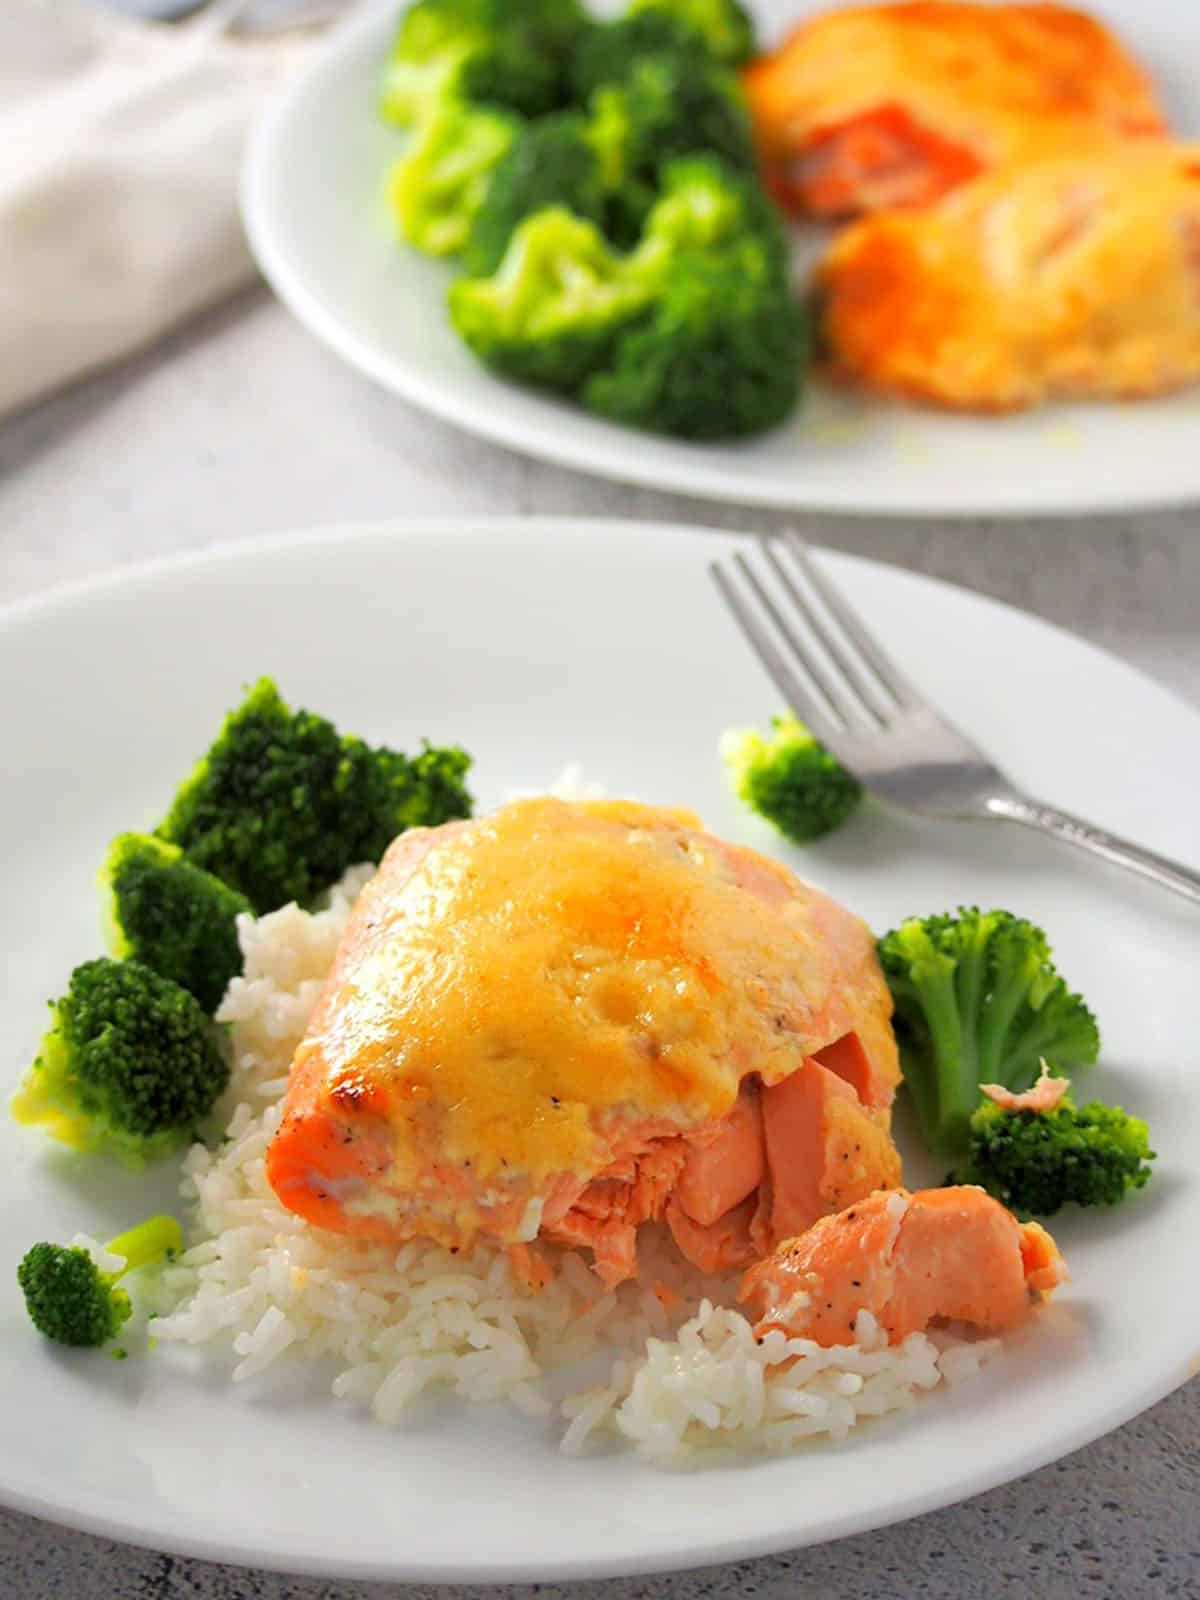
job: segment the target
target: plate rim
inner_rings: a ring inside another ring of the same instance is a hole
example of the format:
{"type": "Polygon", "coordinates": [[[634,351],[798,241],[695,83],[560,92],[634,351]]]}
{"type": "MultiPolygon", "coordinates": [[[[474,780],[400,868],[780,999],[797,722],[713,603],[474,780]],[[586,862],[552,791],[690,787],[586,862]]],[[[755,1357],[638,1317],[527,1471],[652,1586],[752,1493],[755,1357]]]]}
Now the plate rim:
{"type": "MultiPolygon", "coordinates": [[[[1158,1371],[1130,1391],[1125,1403],[1081,1421],[1038,1449],[963,1472],[956,1483],[900,1495],[883,1508],[847,1514],[826,1527],[724,1538],[648,1557],[614,1555],[600,1563],[588,1558],[488,1562],[475,1565],[386,1563],[334,1554],[319,1560],[240,1538],[228,1541],[173,1531],[153,1518],[140,1530],[104,1508],[102,1494],[72,1505],[18,1487],[0,1458],[0,1506],[62,1526],[127,1544],[197,1559],[345,1581],[469,1583],[559,1582],[679,1572],[819,1545],[891,1525],[966,1501],[1070,1454],[1128,1422],[1182,1385],[1197,1369],[1194,1334],[1182,1327],[1169,1343],[1158,1371]]],[[[279,550],[334,551],[350,543],[400,548],[410,541],[528,538],[531,544],[565,536],[599,540],[609,549],[619,540],[631,552],[658,538],[673,547],[671,559],[695,549],[698,562],[707,550],[737,543],[736,532],[640,519],[475,514],[464,516],[409,516],[287,530],[127,564],[27,596],[0,609],[0,635],[132,584],[171,581],[199,568],[253,564],[279,550]]],[[[835,564],[882,570],[920,586],[931,585],[1016,617],[1109,661],[1200,726],[1200,710],[1141,670],[1058,624],[960,585],[873,558],[824,550],[835,564]]]]}
{"type": "Polygon", "coordinates": [[[694,466],[663,464],[658,470],[641,467],[642,451],[619,448],[617,438],[636,446],[638,430],[620,427],[610,449],[573,447],[574,428],[542,428],[537,420],[503,423],[504,408],[489,405],[487,393],[466,409],[414,365],[401,366],[380,353],[370,340],[347,328],[306,277],[276,233],[271,210],[269,173],[293,106],[345,59],[352,59],[364,40],[385,34],[392,12],[379,0],[372,0],[334,29],[304,65],[276,91],[251,129],[239,176],[238,205],[250,251],[269,286],[300,324],[346,363],[383,388],[453,428],[511,452],[599,479],[717,503],[859,518],[966,520],[985,518],[1006,521],[1037,517],[1061,519],[1183,509],[1200,503],[1200,487],[1152,487],[1107,494],[1094,476],[1079,493],[1039,494],[1033,469],[1005,499],[971,498],[969,490],[950,503],[932,503],[916,492],[896,499],[864,503],[855,495],[852,472],[843,488],[792,489],[768,473],[761,480],[741,479],[732,490],[722,487],[720,460],[709,447],[672,439],[671,445],[694,451],[694,466]]]}

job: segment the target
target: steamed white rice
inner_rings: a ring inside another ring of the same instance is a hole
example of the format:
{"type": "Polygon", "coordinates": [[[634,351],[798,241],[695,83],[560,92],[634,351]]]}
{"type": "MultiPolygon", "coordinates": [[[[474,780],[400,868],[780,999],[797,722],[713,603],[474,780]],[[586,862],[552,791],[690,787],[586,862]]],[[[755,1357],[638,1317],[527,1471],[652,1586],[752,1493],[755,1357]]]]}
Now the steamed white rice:
{"type": "Polygon", "coordinates": [[[734,1284],[703,1280],[652,1235],[643,1252],[642,1282],[607,1292],[579,1254],[561,1253],[554,1283],[534,1294],[515,1283],[502,1252],[486,1245],[458,1255],[424,1241],[396,1248],[348,1239],[315,1228],[282,1208],[264,1178],[264,1153],[278,1123],[287,1072],[354,901],[372,868],[348,872],[324,910],[307,914],[293,905],[257,920],[239,919],[245,974],[232,982],[218,1017],[231,1025],[234,1063],[230,1088],[220,1112],[227,1136],[216,1150],[195,1146],[186,1157],[183,1192],[191,1220],[188,1251],[161,1278],[162,1312],[151,1325],[157,1340],[221,1347],[237,1381],[251,1379],[285,1356],[335,1364],[332,1394],[395,1424],[419,1395],[437,1385],[473,1402],[506,1402],[529,1416],[563,1416],[562,1451],[576,1455],[598,1438],[627,1442],[647,1458],[665,1464],[719,1446],[779,1452],[810,1438],[842,1439],[864,1419],[908,1408],[921,1392],[971,1376],[1000,1347],[996,1340],[972,1342],[946,1333],[919,1334],[890,1349],[869,1313],[860,1313],[853,1345],[829,1349],[773,1331],[760,1344],[732,1304],[734,1284]],[[575,1364],[609,1364],[609,1381],[556,1399],[575,1364]]]}

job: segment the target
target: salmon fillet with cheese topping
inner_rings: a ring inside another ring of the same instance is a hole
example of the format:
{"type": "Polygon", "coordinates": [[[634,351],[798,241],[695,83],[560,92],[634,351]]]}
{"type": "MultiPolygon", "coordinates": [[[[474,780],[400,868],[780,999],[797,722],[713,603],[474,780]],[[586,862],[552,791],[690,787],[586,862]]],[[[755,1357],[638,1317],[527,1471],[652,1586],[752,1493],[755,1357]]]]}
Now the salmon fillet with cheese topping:
{"type": "Polygon", "coordinates": [[[1107,27],[1081,12],[1051,4],[986,5],[957,0],[910,0],[825,13],[801,24],[779,50],[752,63],[744,77],[768,184],[789,209],[835,218],[888,208],[928,205],[966,181],[1003,163],[1039,157],[1101,134],[1120,139],[1162,135],[1166,128],[1151,83],[1107,27]]]}
{"type": "Polygon", "coordinates": [[[482,819],[403,834],[361,896],[293,1066],[280,1127],[268,1151],[267,1176],[283,1203],[322,1228],[385,1241],[425,1236],[457,1249],[484,1235],[511,1247],[526,1276],[537,1277],[536,1240],[587,1248],[609,1284],[635,1274],[637,1228],[662,1219],[687,1258],[712,1271],[745,1266],[823,1215],[901,1179],[888,1123],[898,1072],[889,998],[866,926],[776,863],[710,835],[689,815],[625,802],[520,801],[482,819]]]}
{"type": "Polygon", "coordinates": [[[1168,392],[1200,381],[1200,146],[1161,142],[1098,146],[996,172],[959,190],[929,210],[864,217],[835,240],[817,272],[823,338],[833,375],[856,384],[949,407],[995,411],[1027,407],[1052,398],[1132,398],[1168,392]]]}

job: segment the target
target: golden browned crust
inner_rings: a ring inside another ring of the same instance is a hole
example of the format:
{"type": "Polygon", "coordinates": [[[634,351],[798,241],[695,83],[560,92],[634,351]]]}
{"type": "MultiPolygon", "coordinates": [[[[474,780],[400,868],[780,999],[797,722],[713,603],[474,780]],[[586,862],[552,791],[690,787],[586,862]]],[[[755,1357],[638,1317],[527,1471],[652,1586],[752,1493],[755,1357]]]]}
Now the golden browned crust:
{"type": "Polygon", "coordinates": [[[863,219],[835,240],[818,273],[824,337],[834,375],[870,388],[959,409],[1003,410],[1029,406],[1050,398],[1130,398],[1168,392],[1200,380],[1200,147],[1156,142],[1095,147],[998,171],[967,185],[928,211],[884,214],[863,219]]]}

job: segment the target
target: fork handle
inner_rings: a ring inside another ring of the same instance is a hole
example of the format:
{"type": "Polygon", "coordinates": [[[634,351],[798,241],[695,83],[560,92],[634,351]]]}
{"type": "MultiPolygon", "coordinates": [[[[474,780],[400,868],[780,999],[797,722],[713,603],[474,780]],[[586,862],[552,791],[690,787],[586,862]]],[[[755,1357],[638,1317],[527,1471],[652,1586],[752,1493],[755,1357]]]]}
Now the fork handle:
{"type": "Polygon", "coordinates": [[[1020,795],[990,797],[986,808],[990,815],[1033,828],[1139,875],[1200,905],[1200,872],[1153,852],[1056,808],[1020,795]]]}

